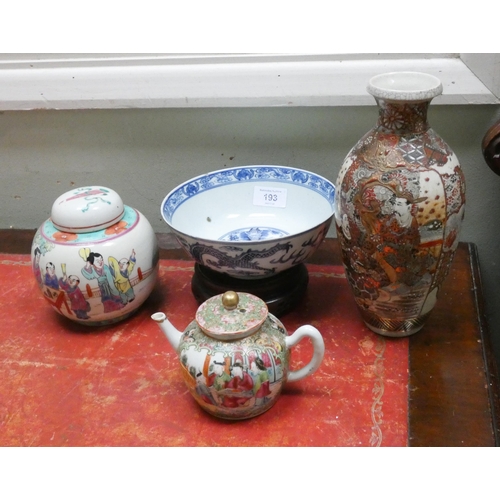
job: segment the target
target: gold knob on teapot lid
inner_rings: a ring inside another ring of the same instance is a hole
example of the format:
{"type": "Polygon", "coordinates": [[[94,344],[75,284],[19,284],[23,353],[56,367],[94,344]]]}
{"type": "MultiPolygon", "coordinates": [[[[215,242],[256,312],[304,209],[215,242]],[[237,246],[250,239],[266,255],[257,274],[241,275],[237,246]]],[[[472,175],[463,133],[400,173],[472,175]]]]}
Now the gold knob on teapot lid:
{"type": "Polygon", "coordinates": [[[226,310],[231,310],[235,309],[238,305],[239,301],[239,297],[237,293],[233,291],[228,291],[223,294],[221,299],[223,305],[226,310]]]}

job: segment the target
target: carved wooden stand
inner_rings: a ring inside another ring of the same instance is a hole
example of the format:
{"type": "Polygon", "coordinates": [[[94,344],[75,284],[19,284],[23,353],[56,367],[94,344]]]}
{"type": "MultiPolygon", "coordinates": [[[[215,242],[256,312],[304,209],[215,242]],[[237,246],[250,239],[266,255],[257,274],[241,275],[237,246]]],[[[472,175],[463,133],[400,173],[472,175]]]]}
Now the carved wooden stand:
{"type": "Polygon", "coordinates": [[[201,303],[211,297],[225,292],[229,290],[250,293],[257,296],[266,302],[270,312],[276,316],[280,316],[296,306],[306,291],[309,278],[307,269],[304,264],[300,264],[273,276],[260,279],[238,279],[223,273],[219,273],[199,264],[195,264],[195,270],[191,281],[192,291],[197,301],[201,303]]]}

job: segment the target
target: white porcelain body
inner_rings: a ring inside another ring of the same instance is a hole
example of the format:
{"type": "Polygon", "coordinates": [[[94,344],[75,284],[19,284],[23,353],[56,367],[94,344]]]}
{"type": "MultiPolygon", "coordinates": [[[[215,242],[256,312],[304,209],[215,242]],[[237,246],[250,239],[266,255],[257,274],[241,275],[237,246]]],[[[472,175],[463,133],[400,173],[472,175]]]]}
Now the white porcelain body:
{"type": "Polygon", "coordinates": [[[57,312],[70,319],[79,323],[94,326],[99,326],[118,322],[128,317],[140,307],[154,288],[158,275],[159,256],[157,238],[148,220],[138,211],[125,205],[123,217],[115,225],[95,231],[84,233],[69,233],[61,231],[48,219],[38,228],[33,241],[31,251],[33,272],[41,292],[45,298],[57,312]]]}
{"type": "Polygon", "coordinates": [[[187,181],[170,192],[163,201],[161,207],[162,216],[181,244],[195,261],[217,272],[225,273],[234,277],[247,279],[267,277],[283,271],[308,259],[326,236],[332,220],[334,209],[335,187],[330,181],[316,174],[298,168],[279,166],[244,166],[214,171],[187,181]]]}

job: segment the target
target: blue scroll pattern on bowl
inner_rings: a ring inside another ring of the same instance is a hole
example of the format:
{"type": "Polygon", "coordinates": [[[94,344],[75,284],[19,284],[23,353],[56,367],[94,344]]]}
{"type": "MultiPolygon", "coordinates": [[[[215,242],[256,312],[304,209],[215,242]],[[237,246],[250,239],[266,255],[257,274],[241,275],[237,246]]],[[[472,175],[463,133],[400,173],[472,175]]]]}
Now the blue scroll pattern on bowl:
{"type": "Polygon", "coordinates": [[[162,209],[165,219],[170,221],[176,209],[185,201],[201,192],[228,184],[232,184],[242,182],[275,181],[292,184],[299,184],[319,193],[331,203],[333,203],[335,190],[331,183],[316,174],[295,168],[272,166],[254,166],[222,170],[200,176],[183,184],[170,193],[165,200],[162,209]]]}

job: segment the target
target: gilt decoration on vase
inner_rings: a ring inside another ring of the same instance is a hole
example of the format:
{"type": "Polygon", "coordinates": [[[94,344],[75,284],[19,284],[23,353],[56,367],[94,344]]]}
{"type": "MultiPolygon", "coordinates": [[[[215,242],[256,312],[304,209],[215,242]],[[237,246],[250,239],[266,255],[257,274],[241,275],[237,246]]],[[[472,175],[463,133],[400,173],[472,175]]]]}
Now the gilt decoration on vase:
{"type": "Polygon", "coordinates": [[[402,72],[378,75],[371,79],[367,90],[377,101],[379,116],[376,126],[362,137],[346,156],[338,176],[335,220],[345,271],[361,315],[366,325],[376,333],[393,337],[404,337],[415,333],[423,327],[436,302],[440,285],[448,273],[459,239],[459,233],[464,214],[465,198],[465,181],[458,159],[452,150],[428,124],[427,113],[431,100],[443,92],[439,78],[422,73],[402,72]]]}

